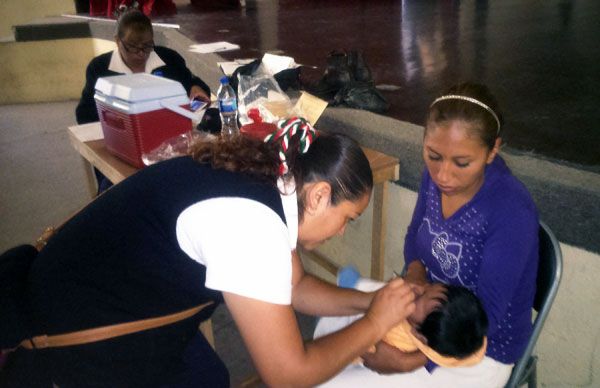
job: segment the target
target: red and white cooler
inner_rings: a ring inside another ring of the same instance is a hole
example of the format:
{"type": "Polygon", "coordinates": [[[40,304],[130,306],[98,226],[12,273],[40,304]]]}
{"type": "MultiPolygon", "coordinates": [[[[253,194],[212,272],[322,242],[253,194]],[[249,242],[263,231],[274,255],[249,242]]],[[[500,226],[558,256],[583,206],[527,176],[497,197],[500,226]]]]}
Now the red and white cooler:
{"type": "Polygon", "coordinates": [[[120,158],[138,168],[144,167],[141,155],[151,151],[159,146],[166,140],[192,130],[192,119],[194,115],[189,109],[189,99],[181,83],[165,78],[143,73],[112,76],[99,78],[95,86],[95,98],[99,117],[107,149],[120,158]]]}

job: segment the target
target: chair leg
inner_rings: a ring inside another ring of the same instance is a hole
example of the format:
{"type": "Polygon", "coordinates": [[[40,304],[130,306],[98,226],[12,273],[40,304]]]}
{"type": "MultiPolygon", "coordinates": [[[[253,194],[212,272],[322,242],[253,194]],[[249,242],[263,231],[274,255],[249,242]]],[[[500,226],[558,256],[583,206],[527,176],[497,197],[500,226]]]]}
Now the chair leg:
{"type": "Polygon", "coordinates": [[[528,388],[537,388],[537,363],[534,363],[530,372],[528,380],[528,388]]]}

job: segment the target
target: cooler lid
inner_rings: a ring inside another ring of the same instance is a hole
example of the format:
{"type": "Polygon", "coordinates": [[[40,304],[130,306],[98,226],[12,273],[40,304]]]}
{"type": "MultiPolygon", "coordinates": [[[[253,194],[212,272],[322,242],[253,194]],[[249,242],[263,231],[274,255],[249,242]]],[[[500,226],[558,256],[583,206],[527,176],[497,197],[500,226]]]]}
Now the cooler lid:
{"type": "Polygon", "coordinates": [[[96,92],[108,97],[111,97],[130,102],[138,102],[148,100],[160,99],[182,95],[186,97],[186,92],[181,83],[166,78],[144,73],[129,74],[103,77],[98,79],[95,85],[96,92]]]}

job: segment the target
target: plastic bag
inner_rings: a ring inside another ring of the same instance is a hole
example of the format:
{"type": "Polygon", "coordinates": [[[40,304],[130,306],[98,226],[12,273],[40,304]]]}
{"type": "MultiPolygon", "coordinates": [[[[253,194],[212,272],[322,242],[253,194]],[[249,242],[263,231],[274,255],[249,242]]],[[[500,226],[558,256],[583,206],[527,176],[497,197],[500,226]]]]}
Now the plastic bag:
{"type": "Polygon", "coordinates": [[[313,94],[329,102],[332,106],[343,105],[357,109],[362,109],[378,113],[383,113],[389,109],[389,104],[385,98],[376,88],[369,68],[361,52],[356,51],[344,52],[334,51],[329,54],[327,60],[327,67],[323,76],[317,83],[308,89],[313,94]]]}
{"type": "Polygon", "coordinates": [[[190,131],[185,133],[168,139],[159,146],[151,151],[147,153],[142,154],[142,161],[147,166],[157,163],[157,162],[173,158],[179,156],[188,155],[192,144],[197,141],[204,140],[204,141],[214,139],[214,135],[204,132],[190,131]]]}
{"type": "Polygon", "coordinates": [[[282,91],[274,77],[268,74],[261,73],[247,76],[239,75],[238,86],[238,103],[239,119],[242,125],[250,124],[253,120],[248,115],[250,109],[256,108],[259,112],[263,122],[272,123],[284,118],[289,117],[292,108],[292,104],[288,96],[282,91]]]}
{"type": "MultiPolygon", "coordinates": [[[[236,69],[230,77],[230,84],[238,94],[238,84],[239,76],[247,76],[267,74],[271,74],[265,67],[261,59],[257,59],[247,64],[241,66],[236,69]]],[[[295,67],[293,68],[285,69],[272,74],[278,85],[284,92],[290,88],[300,89],[300,67],[295,67]]]]}
{"type": "Polygon", "coordinates": [[[372,83],[366,82],[360,82],[356,81],[349,84],[338,91],[334,98],[334,105],[345,105],[351,108],[367,110],[372,112],[379,113],[386,112],[389,108],[389,104],[383,95],[376,89],[372,83]]]}

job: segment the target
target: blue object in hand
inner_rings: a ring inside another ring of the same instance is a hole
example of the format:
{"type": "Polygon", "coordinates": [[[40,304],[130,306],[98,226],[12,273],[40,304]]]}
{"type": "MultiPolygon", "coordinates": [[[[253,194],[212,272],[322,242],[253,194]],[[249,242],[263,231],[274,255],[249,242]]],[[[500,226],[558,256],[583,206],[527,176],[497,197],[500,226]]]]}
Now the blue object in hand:
{"type": "Polygon", "coordinates": [[[195,112],[196,111],[202,109],[203,109],[206,107],[207,103],[198,99],[195,98],[190,101],[190,109],[195,112]]]}
{"type": "Polygon", "coordinates": [[[338,270],[337,275],[337,286],[344,288],[355,288],[356,284],[360,277],[360,273],[355,267],[351,266],[346,266],[338,270]]]}

